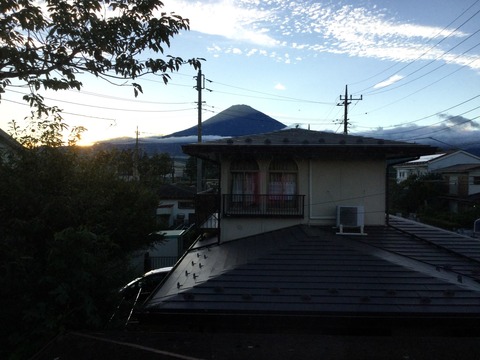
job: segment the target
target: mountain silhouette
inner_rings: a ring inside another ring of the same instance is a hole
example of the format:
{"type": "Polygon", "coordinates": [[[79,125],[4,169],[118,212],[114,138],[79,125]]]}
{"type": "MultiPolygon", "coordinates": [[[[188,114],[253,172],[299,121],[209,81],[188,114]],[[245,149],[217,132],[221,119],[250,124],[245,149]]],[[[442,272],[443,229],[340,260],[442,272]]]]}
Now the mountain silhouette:
{"type": "MultiPolygon", "coordinates": [[[[265,133],[283,129],[286,125],[247,105],[234,105],[215,115],[202,123],[202,137],[203,141],[207,141],[217,139],[220,137],[231,137],[245,135],[251,135],[265,133]]],[[[197,141],[197,126],[191,126],[193,127],[164,136],[143,137],[139,139],[139,146],[141,150],[150,155],[157,153],[168,153],[172,156],[177,157],[186,157],[181,148],[182,145],[195,142],[197,141]]],[[[117,138],[98,142],[93,146],[97,149],[106,149],[110,148],[125,149],[134,149],[136,141],[134,138],[117,138]]]]}
{"type": "MultiPolygon", "coordinates": [[[[202,123],[202,135],[225,136],[237,136],[257,134],[279,130],[287,127],[280,122],[261,112],[247,105],[233,105],[202,123]]],[[[197,135],[197,126],[193,126],[189,128],[166,136],[167,137],[181,137],[197,135]]]]}

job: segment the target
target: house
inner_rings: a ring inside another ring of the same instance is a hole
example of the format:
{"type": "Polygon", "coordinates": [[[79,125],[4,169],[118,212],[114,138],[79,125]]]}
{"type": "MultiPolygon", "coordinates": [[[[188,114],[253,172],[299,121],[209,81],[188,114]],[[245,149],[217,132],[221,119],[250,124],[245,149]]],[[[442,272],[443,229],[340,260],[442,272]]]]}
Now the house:
{"type": "Polygon", "coordinates": [[[189,154],[216,161],[221,164],[220,195],[219,208],[215,210],[219,219],[218,229],[199,239],[185,254],[154,294],[148,299],[140,316],[142,325],[209,329],[221,332],[226,330],[267,332],[282,329],[289,331],[318,331],[335,334],[411,334],[443,332],[447,334],[475,331],[480,315],[480,260],[478,240],[393,216],[386,217],[386,185],[387,163],[392,160],[434,153],[435,149],[428,146],[298,129],[292,129],[261,135],[236,138],[185,146],[184,150],[189,154]],[[360,208],[365,231],[338,232],[338,216],[342,216],[338,209],[344,207],[360,208]]]}
{"type": "Polygon", "coordinates": [[[471,209],[474,206],[480,204],[480,163],[475,164],[459,164],[437,169],[434,172],[442,175],[448,185],[448,193],[443,197],[448,200],[450,211],[454,213],[471,209]]]}
{"type": "MultiPolygon", "coordinates": [[[[353,207],[365,217],[361,220],[364,225],[385,225],[387,161],[434,153],[435,149],[430,146],[348,135],[297,129],[289,129],[264,134],[225,139],[206,143],[185,145],[183,149],[187,154],[220,163],[220,194],[217,202],[221,217],[219,228],[219,241],[228,241],[299,224],[318,225],[336,225],[338,208],[342,206],[348,208],[353,207]]],[[[198,213],[211,214],[215,211],[204,211],[199,205],[198,213]]],[[[211,204],[205,199],[198,204],[211,204]]]]}
{"type": "Polygon", "coordinates": [[[158,222],[164,224],[169,228],[174,228],[188,225],[194,222],[193,217],[195,213],[195,206],[194,204],[195,192],[194,188],[172,184],[162,184],[158,190],[160,201],[158,205],[156,213],[158,222]]]}
{"type": "Polygon", "coordinates": [[[480,164],[480,158],[472,154],[462,150],[461,150],[450,153],[440,153],[421,156],[417,159],[405,162],[394,166],[397,174],[397,183],[405,180],[412,175],[422,176],[433,172],[441,168],[445,168],[451,166],[461,164],[480,164]]]}

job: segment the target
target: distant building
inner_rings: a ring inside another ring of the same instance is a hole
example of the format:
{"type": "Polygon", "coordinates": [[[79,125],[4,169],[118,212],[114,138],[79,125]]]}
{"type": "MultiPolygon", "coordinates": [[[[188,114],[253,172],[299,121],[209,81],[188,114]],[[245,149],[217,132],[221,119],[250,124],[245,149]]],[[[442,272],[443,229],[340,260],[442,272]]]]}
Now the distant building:
{"type": "Polygon", "coordinates": [[[174,228],[189,225],[194,222],[195,206],[194,200],[196,191],[195,188],[171,184],[164,184],[159,187],[158,194],[160,199],[156,213],[158,222],[166,224],[168,228],[174,228]]]}
{"type": "Polygon", "coordinates": [[[397,182],[402,182],[412,175],[421,176],[431,173],[441,168],[445,168],[451,166],[461,164],[480,164],[480,158],[463,150],[462,150],[451,153],[442,153],[420,156],[418,159],[395,165],[397,182]]]}
{"type": "Polygon", "coordinates": [[[443,196],[448,201],[450,211],[456,213],[468,210],[475,206],[480,205],[480,163],[475,164],[459,164],[437,169],[434,172],[442,175],[448,185],[448,193],[443,196]]]}

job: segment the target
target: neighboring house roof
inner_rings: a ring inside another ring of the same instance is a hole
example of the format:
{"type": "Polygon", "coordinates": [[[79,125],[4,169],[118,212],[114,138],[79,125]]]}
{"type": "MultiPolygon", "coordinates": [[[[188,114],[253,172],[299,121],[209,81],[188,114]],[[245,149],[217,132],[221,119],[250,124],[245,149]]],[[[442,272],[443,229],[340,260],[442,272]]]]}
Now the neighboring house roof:
{"type": "Polygon", "coordinates": [[[378,157],[389,159],[396,159],[435,153],[435,148],[428,145],[424,145],[358,136],[316,131],[295,128],[262,134],[229,138],[203,143],[189,144],[182,147],[186,154],[217,161],[220,154],[258,154],[262,152],[274,153],[283,155],[287,153],[296,156],[311,158],[317,157],[348,156],[349,158],[378,157]]]}
{"type": "Polygon", "coordinates": [[[157,192],[162,200],[168,199],[175,200],[190,200],[194,198],[196,191],[194,187],[188,187],[171,184],[162,184],[159,188],[157,192]]]}
{"type": "Polygon", "coordinates": [[[396,320],[415,319],[443,319],[453,317],[457,320],[480,320],[480,244],[478,240],[399,218],[391,217],[391,226],[368,227],[366,236],[335,236],[333,229],[301,225],[219,244],[199,241],[186,254],[163,284],[147,302],[143,319],[149,321],[163,321],[165,315],[177,314],[196,315],[291,317],[296,316],[321,318],[325,320],[336,318],[363,321],[367,318],[396,320]]]}
{"type": "Polygon", "coordinates": [[[454,152],[448,153],[442,153],[422,156],[418,159],[406,162],[405,163],[396,165],[397,168],[427,165],[430,167],[437,163],[441,162],[445,162],[452,159],[457,159],[457,162],[462,163],[467,163],[480,164],[480,158],[472,154],[462,150],[459,150],[454,152]]]}
{"type": "Polygon", "coordinates": [[[432,161],[442,157],[446,155],[445,153],[438,153],[440,154],[436,154],[420,156],[418,159],[409,161],[402,164],[399,164],[395,166],[397,167],[409,167],[413,165],[416,166],[427,164],[432,161]]]}
{"type": "Polygon", "coordinates": [[[22,148],[21,144],[17,142],[14,138],[9,135],[4,131],[0,128],[0,149],[4,148],[14,150],[18,150],[22,149],[22,148]]]}

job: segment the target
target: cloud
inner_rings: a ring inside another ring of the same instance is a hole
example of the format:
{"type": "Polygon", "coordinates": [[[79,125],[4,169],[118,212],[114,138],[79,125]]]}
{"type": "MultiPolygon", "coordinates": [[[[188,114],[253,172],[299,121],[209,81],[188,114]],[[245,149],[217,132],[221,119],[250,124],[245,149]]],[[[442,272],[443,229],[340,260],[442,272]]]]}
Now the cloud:
{"type": "Polygon", "coordinates": [[[400,75],[393,75],[388,79],[377,84],[372,87],[376,89],[380,88],[383,88],[391,85],[404,78],[400,75]]]}
{"type": "MultiPolygon", "coordinates": [[[[246,48],[241,51],[247,56],[261,55],[260,49],[268,47],[289,48],[302,56],[292,55],[292,58],[306,59],[307,55],[314,56],[319,53],[345,54],[349,56],[394,61],[407,62],[416,60],[420,57],[424,60],[434,60],[442,58],[443,61],[480,70],[480,56],[475,55],[447,53],[438,46],[433,46],[448,35],[448,39],[465,38],[468,34],[459,30],[399,21],[385,10],[375,6],[368,7],[356,5],[339,5],[335,2],[309,1],[296,2],[285,0],[273,0],[265,2],[254,0],[227,0],[193,1],[181,0],[171,5],[175,11],[190,20],[191,30],[211,35],[221,36],[231,41],[254,44],[257,51],[246,48]]],[[[277,60],[292,63],[288,57],[277,60]]]]}
{"type": "Polygon", "coordinates": [[[266,46],[275,46],[279,42],[270,36],[268,28],[255,26],[259,21],[267,17],[266,11],[255,8],[242,7],[233,0],[216,0],[214,1],[197,2],[179,1],[175,2],[172,6],[182,17],[189,19],[191,30],[206,34],[222,36],[231,40],[248,42],[259,45],[266,46]]]}
{"type": "Polygon", "coordinates": [[[441,121],[435,124],[428,126],[419,126],[415,124],[387,129],[380,127],[372,131],[357,133],[360,135],[393,140],[428,144],[439,147],[447,147],[463,149],[467,149],[478,145],[478,140],[480,137],[480,124],[474,120],[459,116],[452,116],[448,114],[439,114],[441,121]]]}
{"type": "Polygon", "coordinates": [[[455,116],[450,115],[446,114],[440,114],[439,117],[445,119],[446,124],[449,126],[456,126],[460,128],[467,129],[480,129],[480,125],[479,123],[472,120],[459,115],[455,116]]]}
{"type": "Polygon", "coordinates": [[[279,83],[278,83],[273,87],[277,90],[286,90],[286,88],[283,84],[279,83]]]}

